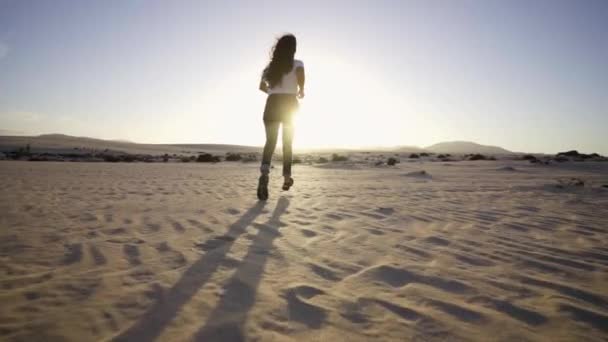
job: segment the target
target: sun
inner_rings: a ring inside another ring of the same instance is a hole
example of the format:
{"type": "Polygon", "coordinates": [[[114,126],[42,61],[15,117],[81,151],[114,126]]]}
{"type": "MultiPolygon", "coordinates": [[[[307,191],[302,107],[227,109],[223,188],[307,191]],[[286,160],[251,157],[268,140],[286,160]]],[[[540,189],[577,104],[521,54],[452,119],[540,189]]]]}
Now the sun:
{"type": "Polygon", "coordinates": [[[400,99],[391,94],[382,80],[375,79],[365,72],[365,68],[360,65],[355,65],[343,59],[325,56],[321,58],[309,58],[305,65],[307,74],[306,97],[301,102],[300,109],[296,117],[296,129],[295,146],[303,148],[326,147],[340,147],[349,148],[366,146],[399,145],[402,138],[400,130],[404,106],[400,99]]]}

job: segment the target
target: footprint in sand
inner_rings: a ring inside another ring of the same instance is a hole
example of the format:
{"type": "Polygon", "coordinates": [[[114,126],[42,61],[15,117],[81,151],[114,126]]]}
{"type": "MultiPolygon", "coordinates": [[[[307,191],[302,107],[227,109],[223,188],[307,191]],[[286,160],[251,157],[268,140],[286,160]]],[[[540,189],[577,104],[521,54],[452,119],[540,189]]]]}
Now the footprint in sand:
{"type": "Polygon", "coordinates": [[[210,232],[214,231],[205,224],[194,219],[189,219],[187,220],[189,224],[197,228],[206,232],[210,232]]]}
{"type": "Polygon", "coordinates": [[[83,254],[82,247],[82,243],[75,243],[73,244],[67,244],[63,247],[65,247],[65,252],[63,260],[63,264],[66,265],[72,264],[81,261],[83,254]]]}
{"type": "Polygon", "coordinates": [[[300,232],[306,237],[310,238],[314,237],[318,235],[317,233],[311,230],[305,229],[301,229],[300,232]]]}
{"type": "Polygon", "coordinates": [[[488,308],[507,315],[512,318],[532,326],[542,325],[548,321],[547,317],[537,312],[523,308],[513,304],[509,301],[496,299],[483,296],[472,298],[471,303],[479,304],[488,308]]]}
{"type": "Polygon", "coordinates": [[[395,212],[394,208],[386,207],[378,207],[380,208],[376,209],[377,212],[387,216],[390,215],[391,215],[395,212]]]}
{"type": "Polygon", "coordinates": [[[455,259],[463,263],[465,263],[473,266],[488,267],[493,266],[496,264],[490,260],[477,256],[467,255],[451,252],[453,253],[450,253],[455,259]]]}
{"type": "Polygon", "coordinates": [[[185,228],[180,222],[176,221],[172,221],[171,223],[175,231],[179,233],[183,233],[185,232],[185,228]]]}
{"type": "Polygon", "coordinates": [[[103,230],[103,233],[109,235],[117,235],[124,234],[126,233],[126,229],[121,227],[122,228],[107,229],[103,230]]]}
{"type": "Polygon", "coordinates": [[[443,238],[435,236],[432,236],[425,239],[423,240],[426,242],[435,245],[442,246],[446,246],[450,244],[450,241],[447,240],[443,238]]]}
{"type": "Polygon", "coordinates": [[[425,317],[425,316],[412,309],[407,308],[384,300],[378,299],[369,299],[363,298],[362,301],[364,302],[368,302],[376,304],[380,306],[398,316],[406,320],[411,321],[415,321],[421,318],[425,317]]]}
{"type": "Polygon", "coordinates": [[[300,285],[286,289],[283,296],[287,301],[288,316],[289,320],[299,322],[305,325],[309,328],[318,329],[323,324],[327,317],[327,310],[319,306],[309,303],[308,300],[318,295],[325,294],[325,291],[308,285],[300,285]]]}
{"type": "Polygon", "coordinates": [[[97,266],[106,264],[107,263],[107,259],[95,245],[89,245],[89,251],[92,257],[94,262],[97,266]]]}
{"type": "Polygon", "coordinates": [[[320,229],[326,233],[330,234],[334,234],[336,232],[336,228],[333,227],[328,225],[325,225],[321,227],[322,228],[320,229]]]}
{"type": "Polygon", "coordinates": [[[332,213],[329,213],[325,214],[326,217],[331,219],[334,220],[339,221],[344,219],[344,217],[338,214],[332,213]]]}
{"type": "Polygon", "coordinates": [[[342,278],[341,277],[337,275],[337,272],[329,268],[320,265],[314,264],[312,264],[312,263],[308,265],[312,272],[322,278],[329,281],[336,282],[341,280],[342,278]]]}
{"type": "Polygon", "coordinates": [[[103,318],[106,323],[106,324],[111,330],[115,331],[119,329],[119,326],[117,321],[112,314],[106,311],[103,311],[103,318]]]}
{"type": "Polygon", "coordinates": [[[474,322],[476,323],[485,321],[486,319],[484,315],[480,313],[456,304],[437,300],[429,299],[423,300],[423,302],[436,309],[457,319],[461,321],[470,323],[474,322]]]}
{"type": "Polygon", "coordinates": [[[145,234],[160,232],[161,228],[160,224],[154,223],[146,222],[140,229],[141,232],[145,234]]]}
{"type": "Polygon", "coordinates": [[[123,250],[125,257],[130,264],[134,266],[137,265],[141,264],[141,260],[139,258],[140,254],[139,249],[136,245],[124,245],[123,250]]]}
{"type": "Polygon", "coordinates": [[[232,215],[236,215],[240,214],[240,210],[233,208],[229,208],[225,211],[229,214],[232,215]]]}
{"type": "Polygon", "coordinates": [[[161,261],[166,264],[172,269],[181,267],[186,264],[186,259],[183,254],[175,250],[171,249],[167,242],[163,242],[156,246],[157,251],[161,254],[161,261]]]}
{"type": "Polygon", "coordinates": [[[225,245],[225,244],[233,242],[235,238],[230,236],[224,235],[216,237],[215,237],[201,243],[196,243],[195,246],[200,249],[206,252],[209,251],[219,248],[225,245]]]}
{"type": "Polygon", "coordinates": [[[368,277],[376,281],[382,282],[396,288],[404,286],[411,283],[417,283],[427,285],[447,292],[456,293],[468,293],[473,290],[467,285],[459,281],[447,279],[441,277],[419,274],[412,271],[394,267],[389,265],[381,265],[379,266],[371,267],[360,274],[359,277],[368,277]]]}
{"type": "Polygon", "coordinates": [[[141,239],[135,238],[125,237],[123,238],[114,238],[106,240],[106,242],[121,244],[129,243],[132,244],[143,244],[145,241],[141,239]]]}
{"type": "Polygon", "coordinates": [[[366,229],[368,232],[374,235],[376,235],[380,236],[385,234],[385,232],[381,231],[383,230],[373,228],[367,229],[366,229]]]}
{"type": "Polygon", "coordinates": [[[80,220],[83,222],[93,222],[98,220],[96,216],[90,213],[85,213],[80,216],[80,220]]]}

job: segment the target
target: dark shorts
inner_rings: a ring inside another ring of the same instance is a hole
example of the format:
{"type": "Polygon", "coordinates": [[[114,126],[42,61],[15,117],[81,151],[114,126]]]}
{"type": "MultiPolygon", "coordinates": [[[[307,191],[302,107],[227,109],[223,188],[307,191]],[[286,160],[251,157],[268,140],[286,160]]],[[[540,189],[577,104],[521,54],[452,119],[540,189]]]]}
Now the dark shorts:
{"type": "Polygon", "coordinates": [[[267,99],[264,111],[263,121],[270,121],[291,122],[294,114],[298,107],[298,102],[297,98],[295,94],[270,94],[267,99]]]}

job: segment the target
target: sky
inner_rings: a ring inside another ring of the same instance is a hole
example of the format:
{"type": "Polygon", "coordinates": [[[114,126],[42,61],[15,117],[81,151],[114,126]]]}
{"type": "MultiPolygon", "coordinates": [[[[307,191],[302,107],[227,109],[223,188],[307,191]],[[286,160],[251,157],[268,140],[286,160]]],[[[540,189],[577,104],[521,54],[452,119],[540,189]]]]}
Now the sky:
{"type": "Polygon", "coordinates": [[[513,151],[551,153],[571,149],[608,155],[608,0],[449,0],[440,1],[374,0],[239,1],[81,0],[0,0],[0,134],[37,134],[56,133],[149,143],[217,143],[261,145],[265,142],[262,115],[266,95],[257,90],[261,71],[268,62],[270,49],[278,36],[288,32],[298,36],[297,58],[303,60],[307,77],[305,93],[297,119],[295,147],[427,146],[442,141],[464,140],[503,147],[513,151]]]}

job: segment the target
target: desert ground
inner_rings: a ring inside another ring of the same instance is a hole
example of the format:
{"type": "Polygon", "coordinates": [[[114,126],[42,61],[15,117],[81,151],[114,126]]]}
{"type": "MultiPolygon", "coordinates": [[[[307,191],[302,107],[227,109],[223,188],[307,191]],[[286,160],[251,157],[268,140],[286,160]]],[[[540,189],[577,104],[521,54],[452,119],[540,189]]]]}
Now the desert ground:
{"type": "Polygon", "coordinates": [[[0,340],[11,341],[604,341],[608,340],[608,187],[608,163],[585,162],[544,165],[500,160],[444,162],[410,161],[387,167],[342,163],[294,166],[295,186],[288,192],[281,191],[280,165],[272,171],[270,200],[258,203],[255,194],[259,166],[254,163],[89,163],[0,161],[0,340]]]}

